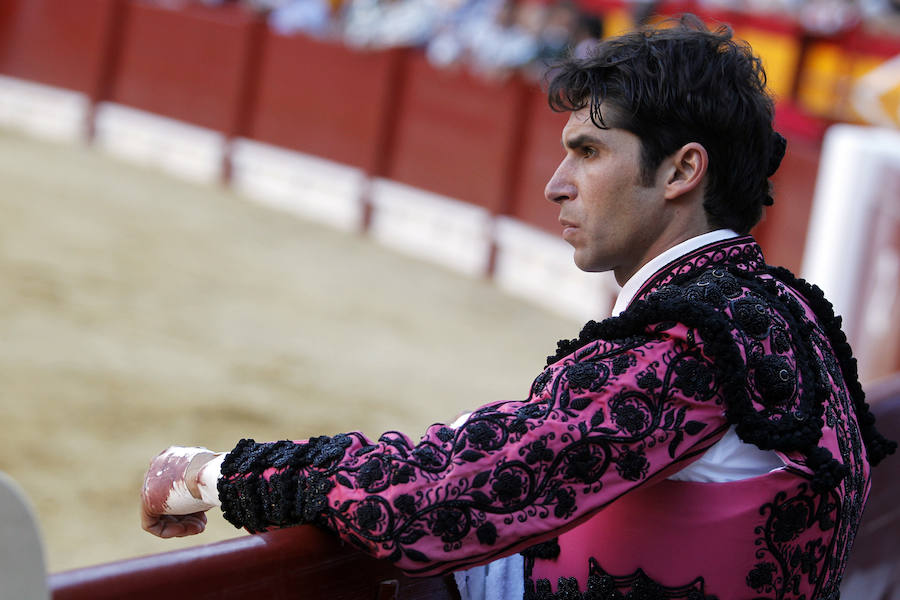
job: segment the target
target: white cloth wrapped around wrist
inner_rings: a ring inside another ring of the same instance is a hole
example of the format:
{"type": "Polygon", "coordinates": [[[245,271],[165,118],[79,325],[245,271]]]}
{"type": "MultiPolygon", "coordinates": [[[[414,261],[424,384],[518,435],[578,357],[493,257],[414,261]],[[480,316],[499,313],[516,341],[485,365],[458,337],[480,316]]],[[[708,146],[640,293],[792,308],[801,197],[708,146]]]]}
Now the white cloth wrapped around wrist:
{"type": "Polygon", "coordinates": [[[204,447],[180,447],[172,446],[160,458],[177,457],[186,460],[188,465],[197,455],[207,453],[216,456],[202,467],[197,475],[197,487],[201,497],[196,499],[191,493],[183,476],[174,480],[165,501],[165,514],[182,515],[205,511],[221,505],[218,495],[217,484],[226,453],[216,453],[204,447]]]}
{"type": "Polygon", "coordinates": [[[218,481],[221,476],[221,469],[227,453],[217,453],[217,456],[206,464],[201,470],[198,479],[198,487],[201,494],[202,500],[213,507],[217,507],[221,505],[217,487],[218,481]]]}

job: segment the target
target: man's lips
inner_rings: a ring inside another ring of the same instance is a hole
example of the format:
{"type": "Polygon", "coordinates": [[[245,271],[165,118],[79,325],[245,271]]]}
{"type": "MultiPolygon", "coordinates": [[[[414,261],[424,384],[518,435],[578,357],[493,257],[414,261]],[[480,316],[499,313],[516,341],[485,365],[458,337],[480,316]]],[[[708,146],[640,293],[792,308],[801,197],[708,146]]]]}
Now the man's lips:
{"type": "Polygon", "coordinates": [[[562,219],[560,219],[559,222],[563,229],[562,236],[565,239],[573,235],[577,231],[578,227],[575,223],[562,219]]]}

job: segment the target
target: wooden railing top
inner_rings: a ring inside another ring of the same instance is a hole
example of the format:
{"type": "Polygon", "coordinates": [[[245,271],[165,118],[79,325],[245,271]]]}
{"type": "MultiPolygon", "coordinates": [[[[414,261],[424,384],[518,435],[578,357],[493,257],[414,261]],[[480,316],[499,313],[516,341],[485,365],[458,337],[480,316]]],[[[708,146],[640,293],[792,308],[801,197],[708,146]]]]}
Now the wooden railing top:
{"type": "Polygon", "coordinates": [[[455,597],[455,590],[441,577],[412,579],[407,577],[389,563],[377,560],[341,543],[337,538],[311,526],[299,526],[196,547],[53,574],[48,581],[54,600],[104,600],[108,599],[151,600],[205,599],[232,600],[251,598],[288,600],[303,598],[386,600],[402,598],[406,600],[448,600],[455,597]]]}

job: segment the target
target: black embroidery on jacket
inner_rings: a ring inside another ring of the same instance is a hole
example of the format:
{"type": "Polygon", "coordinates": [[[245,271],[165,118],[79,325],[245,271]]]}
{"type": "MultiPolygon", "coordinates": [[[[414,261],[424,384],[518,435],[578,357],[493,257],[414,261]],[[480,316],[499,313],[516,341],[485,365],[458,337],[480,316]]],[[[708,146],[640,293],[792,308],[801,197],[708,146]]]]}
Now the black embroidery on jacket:
{"type": "MultiPolygon", "coordinates": [[[[631,318],[645,319],[665,306],[702,306],[709,321],[726,334],[712,340],[708,328],[697,327],[709,347],[715,347],[715,356],[729,356],[730,384],[736,393],[727,395],[726,413],[741,439],[766,450],[813,452],[821,435],[824,407],[829,396],[829,389],[822,385],[800,385],[817,379],[812,367],[815,363],[805,340],[812,326],[802,315],[802,308],[792,298],[765,286],[754,273],[738,269],[715,268],[698,274],[693,270],[675,278],[672,283],[636,301],[620,316],[599,323],[592,321],[586,324],[578,339],[559,341],[557,354],[547,359],[552,363],[598,339],[624,339],[631,318]],[[729,312],[747,312],[743,320],[750,323],[751,331],[745,335],[738,322],[728,317],[729,312]],[[740,347],[732,336],[733,325],[737,322],[737,333],[745,337],[740,347]],[[761,342],[772,337],[769,349],[761,342]]],[[[680,366],[681,380],[674,384],[688,395],[708,392],[709,374],[705,367],[695,367],[686,363],[680,366]]],[[[835,486],[841,473],[840,464],[818,452],[809,467],[822,469],[816,483],[824,489],[835,486]]],[[[637,419],[638,415],[626,415],[623,425],[628,426],[628,418],[637,419]]]]}
{"type": "Polygon", "coordinates": [[[218,490],[226,520],[251,532],[265,531],[268,527],[298,523],[322,523],[322,516],[327,504],[327,494],[335,485],[322,473],[313,471],[306,475],[299,475],[297,468],[307,466],[326,468],[340,459],[351,442],[347,435],[339,435],[332,438],[325,436],[311,439],[301,447],[289,441],[258,445],[252,440],[242,438],[223,464],[218,490]],[[285,475],[276,475],[267,482],[261,476],[266,469],[292,467],[285,475]],[[241,475],[229,483],[226,478],[235,475],[241,475]]]}
{"type": "Polygon", "coordinates": [[[888,440],[875,429],[875,418],[865,400],[865,394],[859,381],[857,364],[845,335],[841,329],[841,318],[834,314],[833,307],[819,287],[793,275],[789,270],[779,267],[770,267],[769,272],[777,279],[801,293],[807,301],[821,324],[837,358],[846,383],[854,403],[856,415],[864,440],[870,465],[876,466],[887,456],[894,453],[897,447],[897,442],[888,440]]]}
{"type": "Polygon", "coordinates": [[[575,577],[560,577],[557,583],[557,592],[552,592],[551,582],[545,578],[535,582],[526,576],[524,600],[716,600],[716,597],[705,593],[705,583],[703,578],[699,577],[687,585],[675,587],[664,586],[650,577],[640,569],[629,575],[619,576],[609,574],[592,558],[589,562],[589,574],[586,587],[582,591],[575,577]]]}
{"type": "Polygon", "coordinates": [[[766,518],[765,523],[755,528],[757,549],[755,556],[759,560],[746,576],[746,583],[757,595],[757,600],[789,598],[827,598],[838,591],[838,587],[833,581],[833,566],[827,559],[835,550],[835,537],[829,533],[838,525],[840,503],[835,493],[814,493],[808,484],[802,483],[791,497],[784,491],[777,493],[773,501],[762,506],[759,513],[766,518]],[[808,597],[802,590],[815,590],[808,597]]]}
{"type": "Polygon", "coordinates": [[[561,551],[557,537],[553,539],[536,544],[524,550],[520,553],[526,560],[525,572],[530,574],[531,570],[529,566],[529,559],[533,565],[533,560],[537,558],[545,560],[557,559],[561,551]]]}
{"type": "MultiPolygon", "coordinates": [[[[874,466],[897,447],[878,433],[857,377],[856,364],[836,316],[820,290],[780,268],[766,267],[753,268],[726,266],[697,273],[697,269],[677,267],[682,274],[666,279],[670,284],[645,296],[685,297],[731,315],[747,370],[750,395],[726,396],[728,417],[742,439],[765,449],[803,453],[802,463],[812,471],[808,484],[796,498],[780,497],[762,509],[770,518],[757,532],[760,562],[747,574],[746,583],[763,598],[796,597],[800,588],[816,590],[809,598],[838,599],[840,580],[859,523],[868,484],[865,468],[866,458],[874,466]],[[819,445],[825,421],[837,434],[840,457],[819,445]],[[803,544],[791,544],[792,527],[797,527],[801,513],[806,516],[803,544]],[[819,324],[808,319],[799,297],[809,306],[819,324]],[[818,503],[816,510],[806,510],[808,503],[818,503]],[[852,423],[858,420],[861,437],[852,423]]],[[[597,324],[588,324],[577,342],[561,342],[556,358],[602,331],[597,324]]]]}
{"type": "Polygon", "coordinates": [[[821,359],[815,363],[822,384],[833,391],[834,396],[826,407],[824,418],[829,427],[837,432],[840,465],[836,468],[827,451],[815,449],[810,453],[808,466],[815,471],[811,490],[820,490],[836,480],[840,480],[839,495],[830,494],[828,510],[834,509],[834,513],[820,522],[822,530],[826,530],[833,520],[834,525],[830,543],[823,559],[823,573],[817,583],[813,597],[829,600],[837,600],[840,594],[840,582],[859,524],[869,483],[865,464],[875,465],[896,450],[896,443],[885,439],[875,428],[875,420],[865,401],[865,395],[858,380],[856,363],[846,338],[840,328],[840,318],[835,316],[831,304],[825,299],[821,290],[781,268],[771,268],[770,272],[779,281],[800,293],[822,326],[810,332],[810,342],[821,350],[821,359]],[[859,435],[852,426],[854,418],[859,425],[859,435]],[[846,387],[832,385],[829,381],[845,383],[846,387]]]}
{"type": "Polygon", "coordinates": [[[765,267],[764,259],[760,248],[751,236],[743,236],[738,238],[728,239],[700,248],[689,254],[679,258],[671,264],[666,266],[648,280],[638,292],[637,297],[642,297],[649,290],[657,290],[671,283],[677,278],[683,279],[687,277],[696,276],[700,272],[718,267],[731,265],[750,272],[758,272],[765,267]]]}

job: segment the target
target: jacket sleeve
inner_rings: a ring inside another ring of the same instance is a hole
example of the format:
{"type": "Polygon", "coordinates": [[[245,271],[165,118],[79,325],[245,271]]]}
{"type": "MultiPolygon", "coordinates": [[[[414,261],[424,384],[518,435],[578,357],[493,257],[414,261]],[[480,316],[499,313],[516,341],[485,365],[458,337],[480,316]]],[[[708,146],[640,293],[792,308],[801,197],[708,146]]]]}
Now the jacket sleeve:
{"type": "Polygon", "coordinates": [[[375,556],[391,560],[410,574],[430,575],[484,563],[562,533],[638,486],[649,484],[686,466],[722,436],[727,428],[722,399],[724,374],[715,368],[711,349],[694,329],[672,322],[649,325],[639,335],[610,341],[593,341],[546,368],[536,379],[526,400],[495,403],[475,411],[459,429],[433,424],[417,444],[398,432],[387,432],[374,443],[359,433],[268,443],[242,440],[226,459],[218,488],[225,516],[233,525],[255,531],[310,522],[323,526],[375,556]]]}

